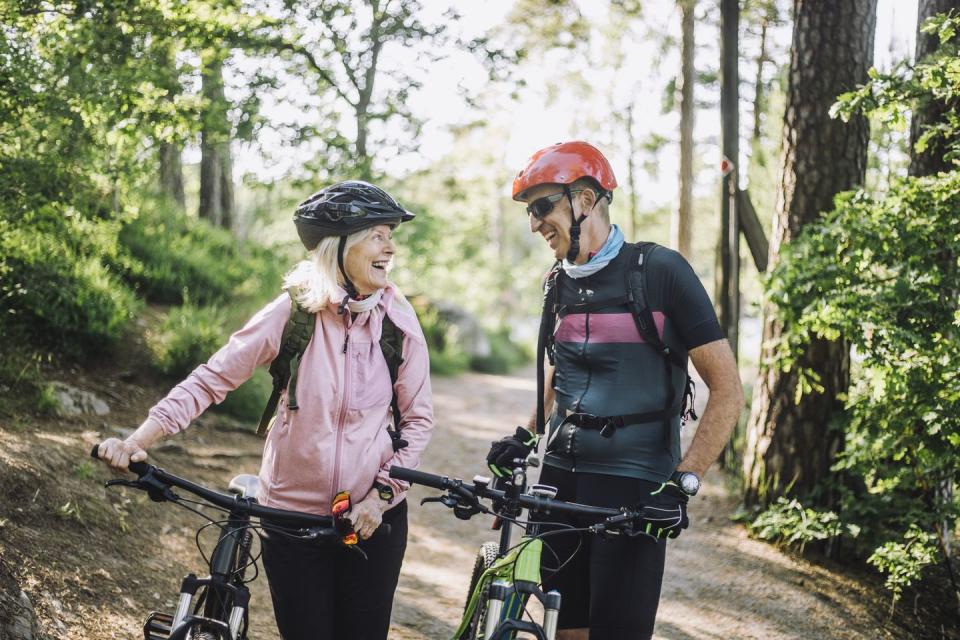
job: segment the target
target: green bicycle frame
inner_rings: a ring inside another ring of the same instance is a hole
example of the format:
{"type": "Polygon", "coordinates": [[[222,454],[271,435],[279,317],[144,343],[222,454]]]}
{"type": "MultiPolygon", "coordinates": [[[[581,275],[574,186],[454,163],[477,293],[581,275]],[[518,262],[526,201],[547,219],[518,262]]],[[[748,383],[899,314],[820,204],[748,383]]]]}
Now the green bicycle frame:
{"type": "MultiPolygon", "coordinates": [[[[459,638],[465,633],[476,608],[487,586],[495,580],[510,584],[526,582],[535,585],[540,584],[540,566],[543,543],[539,538],[524,536],[519,544],[503,557],[496,560],[480,577],[471,595],[460,624],[453,636],[453,640],[459,638]]],[[[500,620],[517,619],[521,615],[529,595],[512,590],[505,602],[500,616],[500,620]]],[[[512,631],[506,640],[511,640],[515,635],[512,631]]]]}

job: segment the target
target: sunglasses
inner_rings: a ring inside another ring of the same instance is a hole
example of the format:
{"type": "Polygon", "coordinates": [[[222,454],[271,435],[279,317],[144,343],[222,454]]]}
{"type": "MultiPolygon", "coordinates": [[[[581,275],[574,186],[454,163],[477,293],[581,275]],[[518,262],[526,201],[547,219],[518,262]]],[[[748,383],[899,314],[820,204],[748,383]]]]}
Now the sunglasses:
{"type": "MultiPolygon", "coordinates": [[[[553,209],[556,203],[566,195],[565,191],[551,195],[542,197],[530,202],[526,209],[527,213],[535,217],[536,219],[541,220],[548,215],[553,209]]],[[[584,189],[569,190],[568,193],[570,194],[578,193],[584,189]]]]}

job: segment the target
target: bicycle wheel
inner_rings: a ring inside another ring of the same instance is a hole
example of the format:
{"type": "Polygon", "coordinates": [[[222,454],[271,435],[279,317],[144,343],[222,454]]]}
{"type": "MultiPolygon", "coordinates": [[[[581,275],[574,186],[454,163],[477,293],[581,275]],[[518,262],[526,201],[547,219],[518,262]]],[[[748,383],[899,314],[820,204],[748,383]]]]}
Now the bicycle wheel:
{"type": "MultiPolygon", "coordinates": [[[[469,604],[470,599],[482,574],[497,560],[499,552],[499,545],[495,542],[486,542],[481,545],[476,558],[465,603],[465,612],[469,604]]],[[[484,627],[486,623],[487,601],[487,595],[488,587],[484,587],[473,613],[469,624],[457,640],[478,640],[482,638],[484,627]]]]}

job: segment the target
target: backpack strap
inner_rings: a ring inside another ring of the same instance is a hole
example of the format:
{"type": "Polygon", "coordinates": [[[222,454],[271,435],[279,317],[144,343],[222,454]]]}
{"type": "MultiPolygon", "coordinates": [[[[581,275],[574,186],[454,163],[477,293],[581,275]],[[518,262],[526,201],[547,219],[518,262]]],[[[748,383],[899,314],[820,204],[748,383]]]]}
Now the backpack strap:
{"type": "Polygon", "coordinates": [[[390,318],[388,314],[384,313],[382,325],[382,331],[379,344],[387,365],[390,377],[392,395],[391,404],[393,423],[393,429],[388,424],[388,432],[391,438],[394,453],[407,446],[408,442],[400,437],[401,423],[401,414],[399,409],[396,388],[400,365],[404,362],[402,355],[402,349],[404,334],[390,318]]]}
{"type": "Polygon", "coordinates": [[[686,358],[681,356],[666,345],[659,334],[652,311],[648,302],[647,265],[651,255],[660,247],[654,242],[640,242],[633,245],[630,267],[625,271],[625,295],[640,336],[661,355],[664,365],[664,380],[666,395],[666,400],[663,412],[670,415],[664,420],[665,440],[670,447],[673,443],[673,431],[670,425],[670,418],[679,413],[684,424],[689,417],[697,419],[692,407],[693,402],[694,386],[688,371],[686,358]],[[678,403],[672,382],[672,367],[676,367],[684,372],[686,380],[682,399],[678,403]]]}
{"type": "Polygon", "coordinates": [[[561,262],[557,261],[548,273],[544,283],[544,295],[540,326],[538,338],[536,372],[537,392],[536,419],[536,435],[542,435],[545,431],[546,420],[544,403],[545,387],[544,356],[546,356],[552,367],[555,363],[555,355],[554,332],[559,303],[559,292],[557,286],[558,275],[561,270],[561,262]]]}
{"type": "Polygon", "coordinates": [[[316,321],[316,314],[307,311],[300,306],[296,299],[298,291],[288,290],[291,301],[291,314],[283,330],[279,352],[268,370],[273,380],[273,388],[257,429],[257,435],[264,436],[271,426],[283,389],[288,387],[288,409],[293,410],[298,409],[296,390],[300,360],[313,335],[316,321]]]}

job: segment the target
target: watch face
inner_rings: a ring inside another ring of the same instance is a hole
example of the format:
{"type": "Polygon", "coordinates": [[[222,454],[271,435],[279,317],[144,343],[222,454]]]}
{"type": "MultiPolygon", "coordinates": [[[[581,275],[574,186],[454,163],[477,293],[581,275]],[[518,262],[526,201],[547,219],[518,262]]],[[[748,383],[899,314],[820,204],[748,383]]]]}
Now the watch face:
{"type": "Polygon", "coordinates": [[[378,485],[377,488],[380,499],[385,501],[389,503],[393,500],[394,495],[392,487],[388,485],[378,485]]]}
{"type": "Polygon", "coordinates": [[[700,481],[696,475],[690,472],[681,474],[679,478],[681,487],[684,492],[690,495],[695,495],[698,491],[700,487],[700,481]]]}

